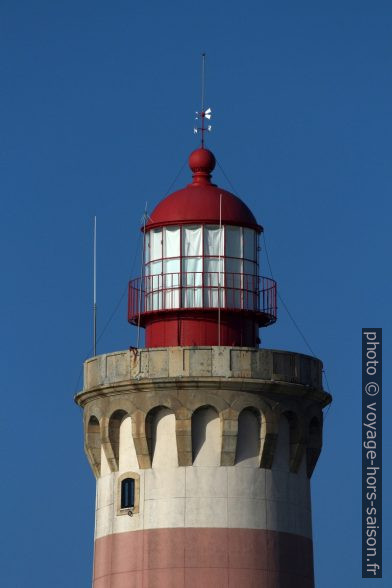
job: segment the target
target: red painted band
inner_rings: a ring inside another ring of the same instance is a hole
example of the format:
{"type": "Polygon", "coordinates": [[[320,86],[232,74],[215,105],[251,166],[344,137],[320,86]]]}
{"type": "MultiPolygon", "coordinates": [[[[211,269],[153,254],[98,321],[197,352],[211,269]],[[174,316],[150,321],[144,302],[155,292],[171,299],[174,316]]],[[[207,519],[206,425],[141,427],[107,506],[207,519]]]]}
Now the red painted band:
{"type": "Polygon", "coordinates": [[[287,533],[263,530],[239,529],[173,528],[119,533],[100,538],[95,543],[94,588],[201,588],[297,588],[314,588],[313,569],[312,540],[301,536],[287,533]]]}

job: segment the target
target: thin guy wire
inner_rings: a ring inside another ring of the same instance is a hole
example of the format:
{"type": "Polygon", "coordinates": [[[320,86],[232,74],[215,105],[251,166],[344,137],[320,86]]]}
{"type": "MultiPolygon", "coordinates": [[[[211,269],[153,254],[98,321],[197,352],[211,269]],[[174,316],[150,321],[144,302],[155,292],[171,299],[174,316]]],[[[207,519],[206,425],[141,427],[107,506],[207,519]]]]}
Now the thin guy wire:
{"type": "MultiPolygon", "coordinates": [[[[301,329],[290,312],[286,304],[281,296],[278,291],[278,297],[280,301],[283,305],[285,309],[297,330],[301,336],[313,356],[316,356],[316,354],[310,345],[301,329]]],[[[263,239],[267,262],[269,267],[270,274],[272,279],[274,279],[271,265],[268,253],[268,250],[266,242],[265,234],[263,231],[263,239]]]]}
{"type": "MultiPolygon", "coordinates": [[[[287,306],[278,291],[278,297],[285,309],[293,323],[295,327],[300,334],[308,348],[311,352],[313,356],[317,356],[316,355],[306,338],[291,314],[287,306]]],[[[271,277],[273,279],[273,274],[268,252],[265,235],[263,230],[263,238],[266,257],[271,277]]],[[[229,184],[235,193],[239,194],[228,176],[225,172],[222,166],[218,160],[216,160],[218,165],[226,180],[229,184]]],[[[321,371],[323,372],[327,387],[327,391],[332,394],[327,375],[325,368],[321,371]]],[[[331,404],[329,404],[325,415],[325,420],[327,418],[331,404]]]]}
{"type": "Polygon", "coordinates": [[[219,160],[216,159],[217,164],[225,178],[227,182],[228,182],[234,193],[238,194],[238,192],[231,181],[229,177],[228,177],[219,161],[219,160]]]}
{"type": "MultiPolygon", "coordinates": [[[[113,319],[119,308],[123,300],[128,289],[128,283],[124,289],[119,300],[109,318],[97,339],[97,343],[99,342],[113,319]]],[[[172,181],[163,197],[165,198],[169,193],[181,174],[188,160],[185,160],[181,166],[173,181],[172,181]]],[[[76,394],[78,388],[81,377],[83,370],[83,361],[82,363],[74,389],[76,394]]],[[[139,250],[140,241],[139,239],[138,246],[135,250],[135,253],[131,269],[131,277],[139,250]]],[[[92,347],[85,357],[89,357],[93,351],[92,347]]]]}
{"type": "MultiPolygon", "coordinates": [[[[278,293],[278,297],[296,328],[300,334],[308,348],[311,352],[314,357],[317,354],[315,353],[305,337],[305,336],[292,316],[280,294],[278,293]]],[[[263,239],[266,256],[267,261],[272,279],[274,279],[271,265],[269,257],[268,250],[266,242],[265,234],[263,231],[263,239]]],[[[326,371],[324,368],[322,371],[323,372],[327,387],[327,391],[331,394],[331,391],[326,371]]],[[[330,404],[326,412],[325,419],[328,415],[330,404]]]]}
{"type": "MultiPolygon", "coordinates": [[[[128,283],[122,292],[121,296],[105,324],[99,335],[97,339],[97,344],[101,340],[107,329],[112,321],[123,301],[128,289],[128,283]]],[[[74,389],[76,394],[78,389],[81,377],[83,371],[83,367],[84,361],[82,363],[74,389]]],[[[132,275],[134,268],[137,256],[139,249],[140,240],[135,250],[135,253],[132,265],[130,274],[132,275]]],[[[85,357],[88,358],[94,350],[91,347],[85,357]]]]}
{"type": "MultiPolygon", "coordinates": [[[[302,331],[292,315],[278,290],[278,297],[297,330],[301,336],[313,356],[316,356],[316,354],[310,345],[302,331]]],[[[267,245],[266,242],[265,233],[263,230],[263,238],[267,261],[272,279],[274,279],[271,265],[269,257],[267,245]]],[[[234,186],[227,174],[225,172],[222,166],[217,159],[218,166],[226,179],[235,193],[238,193],[234,186]]],[[[326,379],[327,384],[329,388],[327,377],[326,379]]],[[[325,369],[323,371],[326,377],[325,369]]]]}
{"type": "MultiPolygon", "coordinates": [[[[187,162],[187,158],[183,163],[174,179],[169,186],[169,187],[163,197],[164,198],[171,192],[172,188],[180,176],[187,162]]],[[[149,218],[151,218],[150,216],[149,218]]],[[[153,220],[152,218],[151,220],[153,220]]]]}
{"type": "MultiPolygon", "coordinates": [[[[313,350],[302,331],[292,315],[278,290],[278,297],[279,299],[293,323],[295,327],[301,336],[313,356],[316,356],[316,354],[313,350]]],[[[267,245],[266,242],[265,233],[263,230],[263,239],[265,251],[270,273],[272,279],[274,279],[271,265],[269,257],[267,245]]],[[[217,161],[218,165],[224,176],[228,182],[235,193],[237,192],[234,186],[229,177],[228,177],[219,161],[217,161]]]]}

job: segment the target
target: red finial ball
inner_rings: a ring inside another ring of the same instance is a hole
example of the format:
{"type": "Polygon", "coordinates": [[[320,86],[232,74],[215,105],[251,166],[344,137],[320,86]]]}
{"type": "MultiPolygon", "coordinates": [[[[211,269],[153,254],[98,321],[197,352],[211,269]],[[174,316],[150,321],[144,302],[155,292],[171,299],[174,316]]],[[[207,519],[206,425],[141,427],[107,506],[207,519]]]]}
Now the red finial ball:
{"type": "Polygon", "coordinates": [[[210,150],[203,148],[199,148],[191,153],[189,157],[189,166],[194,174],[198,174],[199,173],[209,175],[213,170],[215,168],[216,162],[214,154],[210,150]]]}

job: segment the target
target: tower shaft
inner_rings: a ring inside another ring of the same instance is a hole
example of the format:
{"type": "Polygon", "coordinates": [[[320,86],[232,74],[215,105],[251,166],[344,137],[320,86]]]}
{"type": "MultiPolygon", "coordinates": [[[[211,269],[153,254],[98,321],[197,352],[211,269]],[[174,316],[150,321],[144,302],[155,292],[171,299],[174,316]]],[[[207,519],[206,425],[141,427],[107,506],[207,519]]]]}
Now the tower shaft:
{"type": "Polygon", "coordinates": [[[96,357],[86,362],[84,388],[75,400],[84,408],[85,450],[97,480],[97,497],[94,574],[94,588],[113,587],[119,588],[144,587],[174,588],[247,586],[275,588],[309,588],[313,586],[311,511],[309,480],[321,449],[322,409],[331,399],[322,389],[321,379],[322,363],[315,358],[290,352],[230,347],[178,347],[118,352],[96,357]],[[125,480],[133,480],[133,505],[123,506],[125,480]]]}

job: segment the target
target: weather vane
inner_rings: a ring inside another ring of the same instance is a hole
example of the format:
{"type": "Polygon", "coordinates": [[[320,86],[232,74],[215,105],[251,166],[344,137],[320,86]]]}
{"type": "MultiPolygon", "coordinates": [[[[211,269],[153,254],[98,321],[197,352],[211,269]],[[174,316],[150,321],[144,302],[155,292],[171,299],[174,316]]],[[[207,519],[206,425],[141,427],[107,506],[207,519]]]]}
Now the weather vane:
{"type": "Polygon", "coordinates": [[[210,120],[212,116],[211,108],[207,108],[206,111],[204,107],[205,83],[205,61],[206,55],[204,52],[202,55],[202,64],[201,87],[201,108],[200,112],[196,112],[195,120],[201,120],[201,127],[195,126],[194,129],[194,134],[197,134],[200,130],[201,134],[201,147],[204,148],[204,136],[206,131],[210,132],[212,129],[212,127],[209,123],[206,127],[205,123],[205,119],[210,120]]]}

